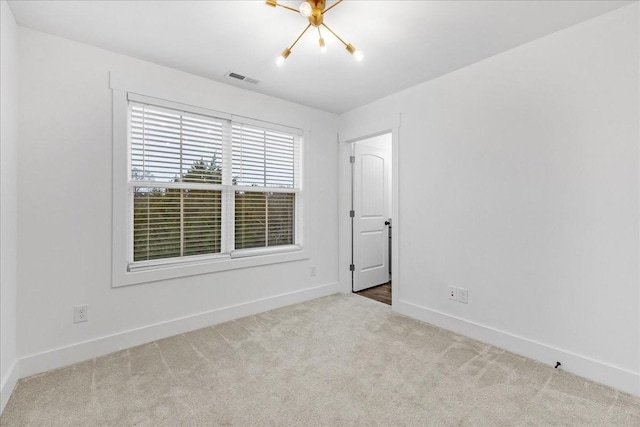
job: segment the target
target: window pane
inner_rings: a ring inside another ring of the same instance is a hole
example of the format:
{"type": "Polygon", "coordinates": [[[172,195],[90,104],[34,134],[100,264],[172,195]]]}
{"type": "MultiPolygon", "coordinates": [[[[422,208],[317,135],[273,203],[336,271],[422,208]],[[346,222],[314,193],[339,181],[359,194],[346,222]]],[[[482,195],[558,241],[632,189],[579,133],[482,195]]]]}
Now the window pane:
{"type": "Polygon", "coordinates": [[[235,249],[241,249],[261,247],[267,247],[294,244],[294,238],[295,220],[294,216],[295,206],[295,193],[245,192],[237,191],[235,195],[235,249]]]}
{"type": "Polygon", "coordinates": [[[221,252],[221,191],[192,190],[184,190],[184,247],[183,256],[193,255],[217,253],[221,252]]]}
{"type": "Polygon", "coordinates": [[[295,194],[291,193],[270,193],[267,200],[268,206],[268,246],[288,245],[294,243],[294,222],[295,200],[295,194]]]}
{"type": "Polygon", "coordinates": [[[235,123],[232,127],[232,167],[233,183],[237,185],[284,188],[294,188],[295,169],[294,164],[294,156],[295,136],[235,123]]]}
{"type": "Polygon", "coordinates": [[[133,193],[134,219],[133,244],[134,261],[138,261],[204,254],[219,253],[221,241],[221,191],[156,188],[134,188],[133,193]]]}
{"type": "Polygon", "coordinates": [[[175,182],[183,181],[221,184],[221,166],[223,131],[223,122],[212,118],[140,104],[132,104],[130,112],[131,162],[131,180],[136,181],[175,182]]]}
{"type": "Polygon", "coordinates": [[[261,247],[266,247],[266,193],[258,192],[236,192],[235,197],[235,249],[241,249],[261,247]]]}
{"type": "Polygon", "coordinates": [[[161,258],[167,258],[180,256],[181,239],[180,226],[180,203],[179,190],[135,188],[133,195],[134,215],[134,245],[133,249],[134,261],[149,260],[161,258]]]}

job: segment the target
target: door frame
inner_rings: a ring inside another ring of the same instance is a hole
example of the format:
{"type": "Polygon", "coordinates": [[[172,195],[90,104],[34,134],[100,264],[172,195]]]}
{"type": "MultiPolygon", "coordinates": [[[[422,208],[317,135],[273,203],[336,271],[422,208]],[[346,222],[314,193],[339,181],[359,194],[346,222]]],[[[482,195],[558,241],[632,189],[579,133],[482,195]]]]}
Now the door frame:
{"type": "Polygon", "coordinates": [[[401,283],[400,274],[401,270],[399,244],[399,237],[402,226],[399,211],[399,141],[400,115],[390,120],[385,120],[386,124],[359,127],[351,132],[343,132],[338,135],[339,175],[338,203],[339,213],[339,290],[344,293],[352,293],[352,273],[349,268],[351,263],[353,246],[352,223],[349,213],[352,208],[353,188],[352,166],[350,162],[354,143],[384,134],[391,133],[392,155],[392,179],[391,195],[392,199],[392,243],[391,254],[392,306],[392,310],[398,300],[401,283]]]}

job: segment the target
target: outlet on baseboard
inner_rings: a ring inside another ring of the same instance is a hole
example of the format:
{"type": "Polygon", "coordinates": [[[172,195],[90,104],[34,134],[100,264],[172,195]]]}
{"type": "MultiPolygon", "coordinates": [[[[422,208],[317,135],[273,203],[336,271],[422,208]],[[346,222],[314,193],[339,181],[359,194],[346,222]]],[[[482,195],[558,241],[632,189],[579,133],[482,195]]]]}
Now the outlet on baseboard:
{"type": "Polygon", "coordinates": [[[448,289],[448,298],[451,300],[456,301],[458,298],[458,292],[457,288],[453,287],[454,286],[449,286],[448,289]]]}
{"type": "Polygon", "coordinates": [[[468,304],[468,289],[458,288],[458,301],[461,303],[468,304]]]}
{"type": "Polygon", "coordinates": [[[76,305],[78,306],[74,306],[74,323],[77,323],[84,322],[88,321],[88,305],[76,305]]]}
{"type": "Polygon", "coordinates": [[[310,276],[316,276],[317,272],[317,267],[315,266],[311,266],[310,269],[310,276]]]}

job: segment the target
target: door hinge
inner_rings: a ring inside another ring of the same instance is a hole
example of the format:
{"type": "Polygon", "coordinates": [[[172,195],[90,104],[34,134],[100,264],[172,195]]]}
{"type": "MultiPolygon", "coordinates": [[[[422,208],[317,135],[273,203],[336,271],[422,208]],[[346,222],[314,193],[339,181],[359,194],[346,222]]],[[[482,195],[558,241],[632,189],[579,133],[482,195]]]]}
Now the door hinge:
{"type": "Polygon", "coordinates": [[[354,264],[350,264],[350,268],[349,266],[351,272],[354,272],[355,270],[355,266],[354,264]]]}
{"type": "Polygon", "coordinates": [[[354,218],[355,216],[355,212],[354,210],[350,210],[349,214],[351,218],[354,218]]]}
{"type": "Polygon", "coordinates": [[[355,156],[350,156],[350,163],[355,163],[355,156]]]}

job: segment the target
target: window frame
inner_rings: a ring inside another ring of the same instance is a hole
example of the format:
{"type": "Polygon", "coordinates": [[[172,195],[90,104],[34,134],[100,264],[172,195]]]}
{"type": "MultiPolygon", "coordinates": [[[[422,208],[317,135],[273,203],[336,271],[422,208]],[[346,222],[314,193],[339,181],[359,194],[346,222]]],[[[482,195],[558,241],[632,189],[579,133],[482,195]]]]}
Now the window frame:
{"type": "MultiPolygon", "coordinates": [[[[117,287],[243,268],[309,259],[304,246],[305,228],[303,202],[303,177],[298,177],[294,190],[288,189],[282,191],[295,193],[294,244],[277,246],[233,250],[223,253],[196,255],[145,261],[138,261],[131,263],[129,259],[133,249],[133,217],[129,200],[131,162],[129,132],[129,101],[213,117],[231,122],[297,135],[297,150],[298,172],[302,176],[304,161],[303,144],[308,131],[222,112],[202,107],[166,100],[112,87],[113,103],[113,183],[112,274],[112,286],[117,287]]],[[[228,190],[222,194],[223,217],[232,221],[235,215],[233,197],[234,191],[255,190],[257,188],[228,185],[228,190]]],[[[233,241],[233,227],[225,226],[223,218],[222,233],[224,241],[233,241]]],[[[223,156],[229,157],[224,162],[230,166],[231,154],[231,142],[229,138],[227,151],[223,149],[223,156]]],[[[267,187],[260,190],[267,192],[273,190],[267,187]]]]}

